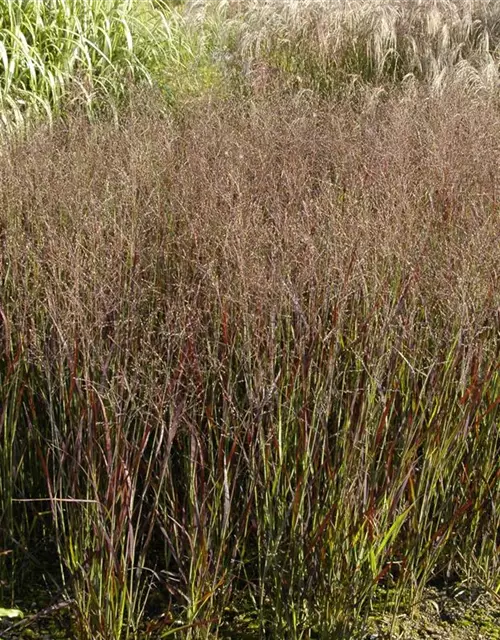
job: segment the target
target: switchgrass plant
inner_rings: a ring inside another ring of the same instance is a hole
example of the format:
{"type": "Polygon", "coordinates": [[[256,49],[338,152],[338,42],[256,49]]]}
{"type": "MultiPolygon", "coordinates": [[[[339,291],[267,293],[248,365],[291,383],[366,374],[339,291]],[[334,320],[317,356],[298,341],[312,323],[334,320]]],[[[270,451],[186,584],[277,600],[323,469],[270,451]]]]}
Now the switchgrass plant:
{"type": "Polygon", "coordinates": [[[162,99],[155,93],[137,94],[117,125],[108,120],[92,124],[78,113],[3,146],[0,170],[1,447],[0,537],[4,606],[14,606],[33,567],[40,539],[59,564],[61,597],[72,600],[81,638],[174,637],[209,638],[246,633],[253,637],[356,637],[380,590],[391,588],[397,602],[418,600],[426,583],[472,581],[498,595],[500,507],[500,330],[498,277],[500,262],[498,181],[500,125],[495,105],[449,91],[438,97],[422,89],[417,99],[399,95],[365,105],[276,92],[256,98],[208,99],[189,106],[178,119],[162,116],[162,99]]]}
{"type": "Polygon", "coordinates": [[[148,0],[94,0],[83,2],[72,0],[12,0],[0,2],[0,117],[3,127],[9,129],[31,121],[37,117],[52,120],[54,115],[70,108],[82,108],[89,114],[110,110],[115,113],[132,84],[150,85],[154,82],[165,91],[171,102],[181,93],[195,93],[215,80],[215,73],[208,54],[209,34],[186,24],[180,12],[164,3],[154,4],[148,0]]]}
{"type": "Polygon", "coordinates": [[[250,84],[260,87],[278,74],[291,87],[314,90],[329,94],[343,92],[367,83],[381,86],[424,82],[430,84],[436,93],[453,84],[472,94],[483,93],[492,95],[498,90],[499,76],[500,10],[495,0],[304,0],[278,0],[271,2],[259,0],[219,0],[207,3],[203,0],[199,3],[206,8],[215,5],[219,11],[226,11],[227,46],[234,64],[244,71],[250,84]]]}

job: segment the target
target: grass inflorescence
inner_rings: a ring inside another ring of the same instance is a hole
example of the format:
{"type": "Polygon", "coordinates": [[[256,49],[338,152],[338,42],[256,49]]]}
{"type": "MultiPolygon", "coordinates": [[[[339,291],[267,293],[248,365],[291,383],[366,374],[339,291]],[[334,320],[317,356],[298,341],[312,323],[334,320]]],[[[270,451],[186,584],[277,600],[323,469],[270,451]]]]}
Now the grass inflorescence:
{"type": "Polygon", "coordinates": [[[467,93],[495,95],[498,89],[498,69],[500,37],[500,10],[495,0],[378,0],[371,2],[364,0],[277,0],[269,3],[258,0],[216,0],[208,4],[226,12],[227,47],[232,51],[234,63],[240,64],[254,84],[260,85],[279,75],[280,82],[296,88],[318,91],[328,95],[352,91],[367,83],[383,88],[397,84],[408,88],[423,81],[437,93],[450,86],[458,86],[467,93]]]}
{"type": "Polygon", "coordinates": [[[5,16],[25,34],[3,40],[13,83],[3,85],[3,121],[30,124],[24,136],[4,135],[0,155],[0,605],[17,609],[34,575],[42,578],[45,610],[70,609],[78,638],[359,638],[374,611],[394,612],[421,603],[426,586],[479,589],[498,602],[500,506],[500,213],[498,187],[500,120],[494,92],[457,81],[466,66],[497,81],[496,15],[493,3],[452,3],[275,3],[237,2],[172,7],[165,3],[32,2],[1,4],[5,16]],[[101,87],[90,111],[73,106],[83,86],[101,87]],[[81,43],[57,40],[65,29],[81,43]],[[62,69],[55,94],[48,81],[62,69]],[[40,123],[40,104],[52,123],[40,123]],[[83,6],[91,23],[83,29],[83,6]]]}

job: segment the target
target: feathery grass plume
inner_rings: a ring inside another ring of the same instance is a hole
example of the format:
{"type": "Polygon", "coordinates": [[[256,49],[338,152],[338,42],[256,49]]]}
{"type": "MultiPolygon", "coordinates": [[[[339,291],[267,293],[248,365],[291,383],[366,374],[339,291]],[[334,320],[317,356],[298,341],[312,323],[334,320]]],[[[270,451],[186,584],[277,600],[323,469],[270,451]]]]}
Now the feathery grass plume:
{"type": "Polygon", "coordinates": [[[398,83],[411,78],[429,83],[439,91],[458,75],[461,81],[466,78],[465,89],[494,93],[498,88],[500,29],[500,10],[495,0],[375,0],[277,0],[270,2],[259,0],[219,0],[216,5],[225,9],[228,17],[229,47],[233,48],[235,59],[246,68],[251,68],[254,61],[261,61],[287,74],[290,85],[302,88],[313,88],[324,92],[345,91],[346,85],[369,82],[377,84],[398,83]]]}

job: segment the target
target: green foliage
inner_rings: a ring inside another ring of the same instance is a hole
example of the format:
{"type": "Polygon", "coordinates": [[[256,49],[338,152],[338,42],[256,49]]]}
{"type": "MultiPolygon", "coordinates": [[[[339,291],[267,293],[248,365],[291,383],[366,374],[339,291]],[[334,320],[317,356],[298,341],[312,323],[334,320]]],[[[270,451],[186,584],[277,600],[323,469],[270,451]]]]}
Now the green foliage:
{"type": "Polygon", "coordinates": [[[175,100],[178,93],[199,92],[214,80],[205,47],[205,39],[201,30],[189,30],[179,12],[166,6],[155,8],[149,1],[125,0],[92,0],[88,2],[73,0],[3,0],[0,4],[0,114],[4,127],[19,125],[39,116],[50,120],[64,108],[83,108],[90,114],[103,109],[115,111],[126,96],[132,84],[157,84],[175,100]]]}
{"type": "Polygon", "coordinates": [[[17,609],[9,609],[1,608],[0,606],[0,618],[22,618],[23,616],[23,612],[17,609]]]}

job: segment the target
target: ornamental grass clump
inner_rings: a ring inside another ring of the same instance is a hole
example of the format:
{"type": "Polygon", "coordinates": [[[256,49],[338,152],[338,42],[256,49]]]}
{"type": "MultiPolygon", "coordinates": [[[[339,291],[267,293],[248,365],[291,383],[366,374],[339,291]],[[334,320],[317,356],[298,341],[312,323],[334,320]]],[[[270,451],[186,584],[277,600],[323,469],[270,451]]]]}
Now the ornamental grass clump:
{"type": "Polygon", "coordinates": [[[292,87],[318,90],[324,93],[345,92],[346,87],[367,83],[380,85],[421,82],[429,83],[438,92],[448,85],[456,83],[464,90],[494,94],[498,88],[500,29],[500,11],[498,3],[493,0],[418,0],[410,2],[406,0],[279,0],[272,2],[257,0],[220,0],[214,5],[227,11],[228,48],[233,52],[234,60],[248,72],[261,63],[280,71],[292,87]]]}
{"type": "Polygon", "coordinates": [[[36,117],[52,120],[55,114],[76,107],[90,113],[115,111],[133,84],[159,85],[173,101],[180,88],[194,92],[213,80],[206,49],[207,39],[201,29],[188,28],[179,12],[163,3],[159,8],[147,0],[94,0],[82,2],[74,0],[13,0],[0,3],[0,121],[5,129],[31,122],[36,117]]]}
{"type": "Polygon", "coordinates": [[[0,561],[3,607],[14,607],[30,576],[45,575],[54,599],[72,604],[79,637],[106,640],[141,636],[207,638],[228,633],[258,637],[356,637],[375,598],[387,591],[415,602],[428,582],[461,585],[471,580],[498,596],[500,508],[500,329],[499,118],[494,104],[449,91],[438,97],[422,89],[418,101],[395,95],[381,103],[328,102],[308,94],[275,93],[252,98],[209,99],[189,105],[177,119],[164,117],[157,93],[137,94],[117,126],[110,120],[91,123],[79,113],[3,146],[0,168],[0,430],[0,561]]]}

